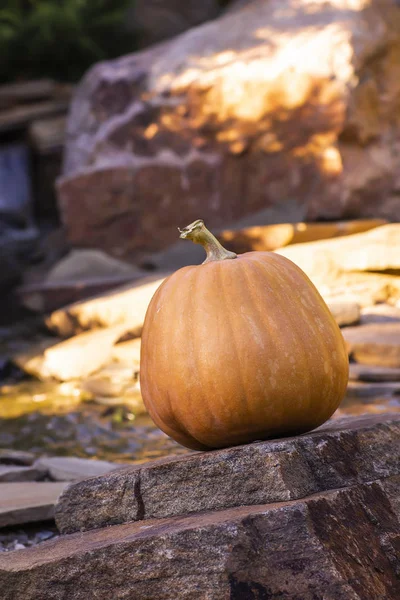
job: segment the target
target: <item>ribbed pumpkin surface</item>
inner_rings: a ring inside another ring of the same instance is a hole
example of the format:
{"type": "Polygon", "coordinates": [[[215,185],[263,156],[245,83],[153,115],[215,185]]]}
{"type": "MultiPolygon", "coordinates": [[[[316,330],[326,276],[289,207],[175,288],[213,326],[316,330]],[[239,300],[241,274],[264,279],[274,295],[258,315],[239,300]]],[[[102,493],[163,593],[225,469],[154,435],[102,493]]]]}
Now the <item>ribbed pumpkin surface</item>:
{"type": "Polygon", "coordinates": [[[348,358],[342,335],[327,306],[310,280],[294,263],[279,255],[267,252],[251,252],[239,256],[234,260],[217,261],[181,269],[168,278],[156,292],[147,311],[142,338],[141,371],[141,390],[146,407],[156,424],[166,433],[187,447],[197,449],[222,447],[282,435],[307,431],[321,424],[334,413],[345,393],[348,376],[348,358]]]}

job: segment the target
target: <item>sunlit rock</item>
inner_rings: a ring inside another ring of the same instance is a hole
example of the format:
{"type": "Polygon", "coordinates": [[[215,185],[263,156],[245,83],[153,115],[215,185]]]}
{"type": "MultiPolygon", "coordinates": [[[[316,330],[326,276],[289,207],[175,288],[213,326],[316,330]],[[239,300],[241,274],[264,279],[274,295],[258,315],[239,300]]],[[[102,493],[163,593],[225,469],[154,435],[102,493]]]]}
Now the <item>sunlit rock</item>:
{"type": "Polygon", "coordinates": [[[389,302],[393,304],[400,299],[400,224],[394,223],[381,226],[366,232],[347,236],[339,239],[331,239],[292,245],[276,251],[296,263],[311,279],[326,301],[354,302],[363,307],[370,306],[380,302],[384,303],[389,302]]]}
{"type": "Polygon", "coordinates": [[[276,251],[280,254],[294,261],[311,277],[320,277],[327,273],[359,272],[363,271],[382,272],[388,271],[400,273],[400,222],[381,226],[366,232],[351,235],[338,239],[330,239],[301,244],[296,244],[276,251]]]}
{"type": "Polygon", "coordinates": [[[140,365],[141,338],[136,338],[136,339],[121,343],[116,344],[113,348],[112,353],[113,358],[117,363],[128,364],[132,366],[130,367],[138,372],[140,365]]]}
{"type": "Polygon", "coordinates": [[[115,326],[113,327],[86,332],[63,341],[47,339],[42,343],[34,344],[31,349],[15,355],[14,360],[23,370],[43,380],[54,379],[61,381],[66,381],[86,377],[98,370],[111,360],[112,348],[115,343],[125,332],[125,326],[115,326]]]}
{"type": "Polygon", "coordinates": [[[341,221],[326,223],[284,223],[272,225],[261,225],[240,229],[224,230],[218,234],[218,238],[226,248],[237,253],[241,253],[249,251],[272,251],[290,245],[346,236],[373,229],[386,223],[383,219],[368,219],[367,220],[341,221]]]}
{"type": "Polygon", "coordinates": [[[153,295],[164,279],[160,273],[155,276],[150,276],[112,291],[104,293],[92,298],[69,305],[50,314],[46,320],[47,327],[59,335],[66,337],[88,330],[100,327],[112,327],[122,325],[124,333],[134,337],[140,335],[147,307],[153,295]]]}
{"type": "Polygon", "coordinates": [[[229,223],[263,208],[283,206],[283,221],[293,221],[292,205],[296,205],[296,220],[331,219],[376,216],[396,219],[399,214],[400,135],[397,121],[400,93],[400,8],[395,0],[255,0],[244,7],[187,32],[173,40],[112,62],[98,64],[88,73],[77,90],[70,113],[64,173],[58,184],[59,204],[71,244],[78,246],[97,246],[119,257],[161,250],[176,240],[176,226],[203,217],[212,228],[227,227],[229,223]]]}

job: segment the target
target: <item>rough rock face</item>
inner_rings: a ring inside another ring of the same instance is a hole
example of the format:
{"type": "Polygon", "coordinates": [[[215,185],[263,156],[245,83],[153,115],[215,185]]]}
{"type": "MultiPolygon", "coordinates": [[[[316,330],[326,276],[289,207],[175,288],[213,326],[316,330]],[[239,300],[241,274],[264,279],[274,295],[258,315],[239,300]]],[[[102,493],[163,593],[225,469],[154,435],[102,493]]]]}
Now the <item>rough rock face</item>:
{"type": "Polygon", "coordinates": [[[261,504],[295,499],[320,491],[348,486],[357,483],[400,474],[400,415],[377,415],[372,417],[344,418],[329,422],[312,433],[288,439],[269,441],[216,451],[200,453],[151,462],[144,465],[128,467],[101,477],[80,482],[70,487],[61,497],[56,509],[57,524],[61,532],[68,533],[130,521],[179,515],[206,510],[219,510],[235,506],[261,504]]]}
{"type": "Polygon", "coordinates": [[[399,478],[392,478],[383,483],[373,483],[309,497],[302,501],[239,508],[187,517],[126,524],[46,542],[38,547],[0,556],[0,582],[4,600],[62,600],[69,597],[75,600],[114,599],[165,600],[177,598],[191,600],[230,600],[261,599],[314,600],[319,597],[334,600],[397,600],[400,593],[400,582],[397,576],[398,562],[396,555],[399,542],[399,511],[393,488],[399,492],[399,478]]]}
{"type": "Polygon", "coordinates": [[[399,145],[400,133],[397,118],[400,100],[400,8],[395,0],[256,0],[246,6],[148,50],[94,67],[83,80],[73,102],[69,122],[64,174],[58,185],[59,203],[72,245],[99,247],[119,256],[141,251],[158,251],[176,240],[176,225],[184,225],[200,216],[214,228],[266,207],[300,205],[303,218],[347,218],[373,215],[397,219],[400,213],[399,145]]]}
{"type": "MultiPolygon", "coordinates": [[[[399,416],[381,415],[382,425],[376,417],[343,420],[314,433],[291,439],[239,447],[221,452],[197,453],[187,459],[170,461],[165,471],[160,470],[151,487],[148,480],[130,487],[127,480],[134,481],[133,472],[126,471],[125,483],[117,486],[108,475],[82,482],[69,489],[77,492],[69,505],[77,516],[86,508],[86,518],[91,518],[88,497],[79,493],[84,483],[93,488],[93,498],[99,493],[98,504],[111,515],[118,509],[122,499],[126,502],[141,489],[151,493],[138,507],[137,521],[62,536],[29,549],[0,555],[0,583],[3,600],[95,600],[121,599],[154,600],[186,599],[195,600],[318,600],[398,600],[400,593],[399,567],[400,519],[399,416]],[[309,464],[291,463],[294,479],[286,478],[286,494],[277,501],[262,501],[259,480],[263,479],[264,490],[284,488],[272,465],[291,448],[309,464]],[[240,505],[227,507],[213,501],[213,494],[220,498],[223,489],[230,493],[229,482],[233,482],[240,505]],[[151,518],[145,512],[148,500],[161,503],[169,498],[165,518],[151,518]],[[185,503],[187,497],[193,501],[192,514],[173,515],[173,500],[178,497],[185,503]],[[299,499],[293,499],[292,491],[298,493],[298,477],[306,481],[320,481],[317,494],[304,485],[299,499]],[[264,445],[270,443],[270,460],[259,461],[264,445]],[[106,494],[101,497],[101,482],[109,482],[106,494]],[[183,473],[182,464],[187,460],[195,462],[183,473]],[[213,456],[220,465],[217,472],[212,465],[213,456]],[[211,497],[207,510],[203,501],[206,496],[211,497]],[[323,484],[334,487],[327,491],[320,491],[323,484]],[[253,463],[249,458],[252,448],[256,457],[253,463]],[[208,483],[202,490],[201,477],[208,483]],[[175,469],[179,478],[170,477],[175,469]],[[253,471],[252,485],[248,476],[253,471]]],[[[154,464],[142,466],[143,473],[153,470],[154,464]]]]}

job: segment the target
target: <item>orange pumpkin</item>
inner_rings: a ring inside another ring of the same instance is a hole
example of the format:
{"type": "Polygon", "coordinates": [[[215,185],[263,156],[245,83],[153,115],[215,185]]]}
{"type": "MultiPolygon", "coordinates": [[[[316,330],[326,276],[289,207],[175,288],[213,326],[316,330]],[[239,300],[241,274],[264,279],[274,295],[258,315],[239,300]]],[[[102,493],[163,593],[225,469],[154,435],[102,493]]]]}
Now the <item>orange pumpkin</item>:
{"type": "Polygon", "coordinates": [[[272,437],[305,432],[322,424],[334,413],[345,393],[348,377],[348,358],[342,334],[323,299],[303,271],[288,259],[270,252],[250,252],[240,255],[225,250],[199,219],[181,231],[181,238],[187,238],[204,246],[208,256],[203,264],[180,269],[164,281],[153,297],[147,311],[142,336],[140,377],[143,400],[150,415],[159,428],[183,445],[193,449],[206,449],[224,447],[272,437]]]}

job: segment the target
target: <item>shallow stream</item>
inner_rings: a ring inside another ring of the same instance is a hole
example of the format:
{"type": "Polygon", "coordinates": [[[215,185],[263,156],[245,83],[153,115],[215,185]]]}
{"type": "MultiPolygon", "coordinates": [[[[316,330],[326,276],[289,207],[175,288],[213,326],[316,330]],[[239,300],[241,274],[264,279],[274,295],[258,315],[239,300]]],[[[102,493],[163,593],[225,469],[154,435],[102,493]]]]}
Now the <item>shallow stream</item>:
{"type": "MultiPolygon", "coordinates": [[[[29,451],[38,456],[49,455],[72,456],[94,458],[119,462],[141,462],[168,455],[184,453],[188,451],[161,432],[152,422],[148,415],[140,411],[135,413],[135,409],[123,400],[113,399],[111,406],[92,401],[85,401],[80,391],[73,383],[63,384],[28,380],[3,386],[0,390],[0,448],[4,448],[29,451]]],[[[366,413],[400,412],[400,396],[358,398],[347,396],[334,416],[355,415],[366,413]]]]}

